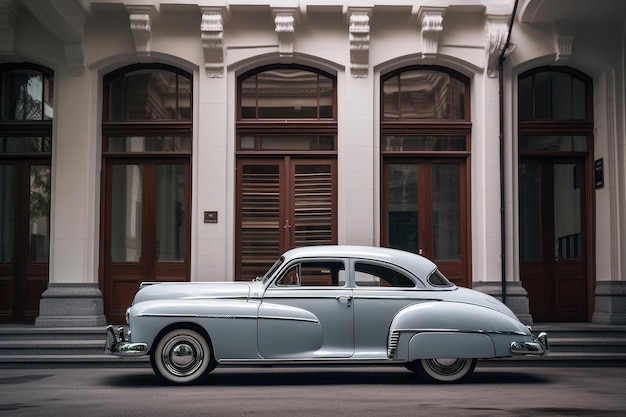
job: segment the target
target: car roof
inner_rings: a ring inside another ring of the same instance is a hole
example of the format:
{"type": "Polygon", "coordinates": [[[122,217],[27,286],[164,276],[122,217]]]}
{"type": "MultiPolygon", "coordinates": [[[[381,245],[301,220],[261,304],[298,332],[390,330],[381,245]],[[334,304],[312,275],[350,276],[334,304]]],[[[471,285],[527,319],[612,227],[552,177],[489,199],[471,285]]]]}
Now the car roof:
{"type": "Polygon", "coordinates": [[[284,253],[284,258],[288,262],[296,258],[329,257],[370,259],[394,264],[409,271],[420,278],[425,279],[437,268],[435,264],[428,259],[414,253],[401,250],[382,247],[366,246],[336,245],[322,245],[320,246],[309,246],[292,249],[284,253]]]}

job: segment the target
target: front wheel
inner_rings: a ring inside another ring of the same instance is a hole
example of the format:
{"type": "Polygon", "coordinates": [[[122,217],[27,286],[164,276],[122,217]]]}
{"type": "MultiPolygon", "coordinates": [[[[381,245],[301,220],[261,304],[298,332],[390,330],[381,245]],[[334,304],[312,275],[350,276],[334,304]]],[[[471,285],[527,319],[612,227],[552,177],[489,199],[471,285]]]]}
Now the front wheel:
{"type": "Polygon", "coordinates": [[[172,330],[159,339],[150,356],[152,368],[157,375],[169,382],[179,384],[189,384],[199,382],[215,367],[210,345],[206,338],[196,331],[187,328],[172,330]]]}
{"type": "Polygon", "coordinates": [[[468,359],[462,358],[460,359],[426,359],[416,360],[406,365],[408,369],[418,374],[423,379],[428,382],[450,383],[454,382],[458,382],[470,376],[476,365],[478,359],[468,359]]]}

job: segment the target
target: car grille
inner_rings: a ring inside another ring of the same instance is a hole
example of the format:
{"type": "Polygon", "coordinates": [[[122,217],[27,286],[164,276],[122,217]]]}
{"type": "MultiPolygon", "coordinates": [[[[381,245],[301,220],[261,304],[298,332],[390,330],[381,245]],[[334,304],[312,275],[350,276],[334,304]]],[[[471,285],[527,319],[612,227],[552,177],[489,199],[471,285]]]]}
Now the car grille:
{"type": "Polygon", "coordinates": [[[388,357],[392,360],[396,352],[397,348],[399,342],[400,332],[396,331],[394,331],[390,333],[388,341],[388,357]]]}

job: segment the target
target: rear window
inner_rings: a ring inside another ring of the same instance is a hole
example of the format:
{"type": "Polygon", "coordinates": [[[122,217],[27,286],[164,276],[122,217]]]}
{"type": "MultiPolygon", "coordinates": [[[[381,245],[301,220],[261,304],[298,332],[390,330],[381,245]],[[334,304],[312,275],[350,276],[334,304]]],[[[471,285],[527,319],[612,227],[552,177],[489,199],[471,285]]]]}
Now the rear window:
{"type": "Polygon", "coordinates": [[[429,276],[428,280],[429,284],[436,287],[450,287],[455,286],[437,269],[429,276]]]}

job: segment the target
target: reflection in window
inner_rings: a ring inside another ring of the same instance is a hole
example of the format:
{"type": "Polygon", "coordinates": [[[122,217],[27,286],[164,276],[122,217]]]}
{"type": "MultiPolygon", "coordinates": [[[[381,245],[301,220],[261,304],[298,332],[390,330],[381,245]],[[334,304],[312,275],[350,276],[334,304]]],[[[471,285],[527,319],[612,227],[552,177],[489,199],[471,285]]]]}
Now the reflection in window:
{"type": "Polygon", "coordinates": [[[464,136],[438,135],[385,135],[382,139],[381,147],[383,152],[404,151],[467,151],[467,138],[464,136]]]}
{"type": "Polygon", "coordinates": [[[355,265],[355,282],[358,287],[402,287],[406,288],[415,287],[414,281],[405,275],[393,269],[381,265],[358,262],[355,265]]]}
{"type": "Polygon", "coordinates": [[[329,261],[312,261],[297,264],[291,267],[276,283],[277,286],[324,286],[343,287],[345,284],[345,268],[343,262],[329,261]]]}
{"type": "Polygon", "coordinates": [[[108,121],[134,120],[191,120],[191,80],[190,76],[167,69],[148,68],[125,72],[108,80],[109,105],[108,121]]]}
{"type": "Polygon", "coordinates": [[[141,244],[142,218],[142,192],[143,188],[142,165],[119,164],[113,166],[112,180],[111,223],[111,257],[113,262],[137,262],[141,256],[142,250],[141,244]]]}
{"type": "Polygon", "coordinates": [[[50,219],[50,193],[51,189],[50,174],[50,167],[45,165],[31,165],[30,186],[30,204],[29,227],[30,231],[29,238],[29,257],[31,262],[47,262],[49,257],[49,241],[50,219]]]}
{"type": "Polygon", "coordinates": [[[333,119],[334,80],[328,75],[298,68],[276,68],[257,73],[243,79],[240,84],[241,110],[241,119],[333,119]]]}
{"type": "Polygon", "coordinates": [[[587,152],[587,136],[573,136],[565,135],[561,136],[551,135],[531,136],[521,135],[519,138],[519,150],[524,151],[562,152],[587,152]]]}
{"type": "Polygon", "coordinates": [[[2,231],[0,234],[0,263],[11,262],[14,256],[14,245],[15,201],[15,169],[13,165],[0,165],[0,230],[2,231]]]}
{"type": "Polygon", "coordinates": [[[185,166],[181,164],[159,164],[157,167],[157,193],[156,210],[157,224],[156,236],[157,244],[156,257],[158,261],[184,261],[184,240],[185,232],[184,228],[185,176],[185,166]]]}
{"type": "Polygon", "coordinates": [[[466,119],[465,110],[465,83],[444,72],[421,69],[419,70],[405,71],[384,81],[383,86],[383,119],[390,120],[430,119],[439,120],[462,120],[466,119]]]}
{"type": "Polygon", "coordinates": [[[1,93],[2,101],[2,121],[30,121],[53,120],[53,77],[41,71],[33,69],[18,69],[6,71],[2,73],[1,93]]]}
{"type": "Polygon", "coordinates": [[[121,137],[115,136],[107,138],[107,151],[112,152],[191,152],[191,136],[133,136],[121,137]]]}

